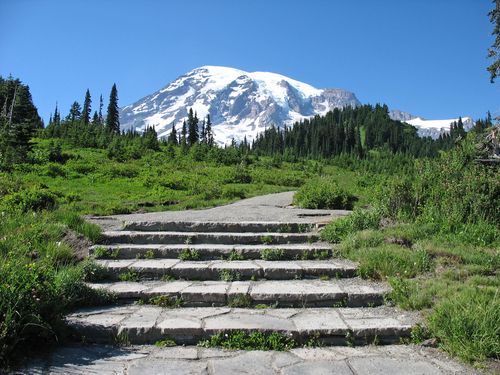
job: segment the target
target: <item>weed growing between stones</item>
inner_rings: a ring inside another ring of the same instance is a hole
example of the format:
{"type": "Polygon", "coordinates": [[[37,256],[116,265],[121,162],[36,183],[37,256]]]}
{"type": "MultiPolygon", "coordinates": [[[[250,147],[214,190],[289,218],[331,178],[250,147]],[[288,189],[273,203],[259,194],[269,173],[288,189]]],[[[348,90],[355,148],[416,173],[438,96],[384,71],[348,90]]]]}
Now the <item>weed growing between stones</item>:
{"type": "Polygon", "coordinates": [[[329,250],[325,250],[320,252],[319,253],[316,249],[312,255],[314,259],[318,259],[322,260],[327,259],[331,257],[330,251],[329,250]]]}
{"type": "Polygon", "coordinates": [[[118,255],[119,251],[119,248],[116,248],[114,251],[100,246],[98,246],[94,248],[94,257],[97,259],[116,259],[118,255]]]}
{"type": "Polygon", "coordinates": [[[124,272],[118,276],[121,281],[126,281],[137,282],[140,280],[140,276],[138,272],[133,268],[126,268],[124,272]]]}
{"type": "Polygon", "coordinates": [[[292,227],[288,225],[285,225],[281,227],[276,230],[276,232],[281,233],[290,233],[292,231],[292,227]]]}
{"type": "Polygon", "coordinates": [[[155,254],[153,250],[148,250],[144,256],[138,253],[136,256],[136,259],[143,259],[141,258],[148,259],[153,259],[155,258],[155,254]]]}
{"type": "Polygon", "coordinates": [[[155,345],[159,347],[170,347],[177,346],[177,342],[176,344],[175,340],[169,339],[164,339],[166,340],[162,340],[156,341],[155,345]]]}
{"type": "Polygon", "coordinates": [[[252,298],[250,296],[246,295],[236,295],[238,296],[228,298],[227,305],[229,307],[251,307],[253,302],[252,298]]]}
{"type": "Polygon", "coordinates": [[[268,261],[279,260],[281,260],[285,258],[285,254],[284,249],[265,249],[260,252],[261,259],[268,261]]]}
{"type": "Polygon", "coordinates": [[[239,272],[235,270],[229,269],[224,269],[220,271],[220,279],[223,281],[231,282],[234,281],[240,281],[243,275],[239,272]]]}
{"type": "Polygon", "coordinates": [[[243,260],[245,259],[243,255],[244,254],[238,253],[239,252],[233,250],[230,254],[227,259],[229,261],[239,260],[243,260]]]}
{"type": "Polygon", "coordinates": [[[174,308],[178,308],[186,304],[182,297],[176,298],[162,295],[149,299],[149,304],[152,304],[160,307],[173,309],[174,308]]]}
{"type": "Polygon", "coordinates": [[[193,248],[189,249],[185,248],[182,253],[179,254],[179,259],[187,261],[192,260],[199,260],[200,258],[200,256],[198,250],[193,248]]]}
{"type": "Polygon", "coordinates": [[[293,348],[302,346],[307,347],[323,346],[323,343],[319,339],[319,334],[314,334],[305,344],[301,344],[295,341],[292,334],[287,336],[274,332],[267,334],[260,332],[254,332],[249,335],[247,333],[237,330],[239,331],[228,331],[220,332],[208,339],[199,342],[197,346],[204,347],[211,347],[222,348],[232,350],[260,350],[267,351],[271,350],[276,351],[287,351],[293,348]]]}
{"type": "Polygon", "coordinates": [[[262,244],[267,245],[268,245],[272,244],[273,240],[271,236],[267,235],[269,236],[261,236],[260,239],[262,243],[262,244]]]}
{"type": "Polygon", "coordinates": [[[114,328],[110,332],[110,342],[114,345],[122,347],[125,346],[130,346],[131,342],[130,341],[129,334],[127,330],[123,330],[119,333],[118,334],[114,328]]]}

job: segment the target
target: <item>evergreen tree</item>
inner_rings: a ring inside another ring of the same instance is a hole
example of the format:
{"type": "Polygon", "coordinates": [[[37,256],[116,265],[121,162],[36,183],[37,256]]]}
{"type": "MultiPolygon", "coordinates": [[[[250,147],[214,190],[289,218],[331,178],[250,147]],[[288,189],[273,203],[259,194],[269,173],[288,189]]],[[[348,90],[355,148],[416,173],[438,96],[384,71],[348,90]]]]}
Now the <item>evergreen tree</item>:
{"type": "Polygon", "coordinates": [[[103,100],[102,95],[101,93],[100,98],[99,112],[98,117],[98,123],[95,125],[99,126],[102,126],[104,123],[102,112],[103,106],[103,100]]]}
{"type": "Polygon", "coordinates": [[[89,89],[87,89],[84,102],[82,113],[82,117],[83,123],[85,126],[89,125],[90,121],[91,111],[91,99],[89,89]]]}
{"type": "Polygon", "coordinates": [[[200,143],[204,145],[205,143],[206,145],[206,135],[205,120],[203,120],[202,123],[200,138],[200,143]]]}
{"type": "Polygon", "coordinates": [[[172,143],[175,146],[179,145],[178,144],[177,133],[175,128],[175,124],[173,124],[172,127],[171,132],[168,139],[168,143],[172,143]]]}
{"type": "Polygon", "coordinates": [[[0,75],[0,103],[3,103],[0,115],[0,163],[5,166],[15,163],[22,163],[27,161],[27,155],[32,147],[30,141],[37,129],[43,128],[43,123],[33,103],[31,95],[28,86],[22,84],[19,79],[14,79],[10,76],[6,81],[0,75]]]}
{"type": "Polygon", "coordinates": [[[80,120],[81,116],[81,107],[80,105],[76,100],[72,105],[69,112],[68,119],[70,122],[71,120],[71,124],[74,124],[75,122],[80,120]]]}
{"type": "Polygon", "coordinates": [[[212,130],[210,116],[208,113],[207,117],[205,129],[206,137],[206,144],[210,146],[211,148],[214,144],[214,136],[212,130]]]}
{"type": "Polygon", "coordinates": [[[55,114],[54,112],[53,123],[56,125],[60,125],[60,113],[58,111],[58,106],[56,101],[55,114]]]}
{"type": "Polygon", "coordinates": [[[192,108],[190,108],[188,116],[188,136],[187,140],[189,145],[191,146],[198,142],[199,138],[198,123],[198,119],[196,113],[193,114],[193,112],[192,108]]]}
{"type": "Polygon", "coordinates": [[[119,120],[118,101],[118,96],[116,86],[116,84],[114,84],[111,91],[110,96],[107,113],[106,122],[106,129],[109,133],[113,133],[120,134],[120,124],[119,120]]]}

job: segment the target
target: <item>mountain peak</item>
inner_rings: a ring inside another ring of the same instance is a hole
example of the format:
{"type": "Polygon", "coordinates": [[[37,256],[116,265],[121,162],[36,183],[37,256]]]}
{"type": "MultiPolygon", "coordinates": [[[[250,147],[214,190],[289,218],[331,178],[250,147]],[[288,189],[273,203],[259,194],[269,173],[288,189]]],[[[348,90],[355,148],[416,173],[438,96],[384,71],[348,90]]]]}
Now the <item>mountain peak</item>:
{"type": "Polygon", "coordinates": [[[210,115],[215,138],[222,145],[234,139],[239,142],[246,136],[249,141],[272,124],[279,126],[290,125],[297,121],[317,115],[323,115],[331,110],[349,105],[356,106],[361,104],[353,93],[339,89],[317,89],[312,86],[275,73],[265,72],[256,72],[250,73],[232,68],[216,66],[203,66],[183,75],[160,90],[120,110],[120,119],[122,130],[144,131],[147,126],[154,126],[160,137],[168,137],[173,125],[177,125],[177,130],[187,117],[189,108],[193,108],[200,120],[210,115]]]}

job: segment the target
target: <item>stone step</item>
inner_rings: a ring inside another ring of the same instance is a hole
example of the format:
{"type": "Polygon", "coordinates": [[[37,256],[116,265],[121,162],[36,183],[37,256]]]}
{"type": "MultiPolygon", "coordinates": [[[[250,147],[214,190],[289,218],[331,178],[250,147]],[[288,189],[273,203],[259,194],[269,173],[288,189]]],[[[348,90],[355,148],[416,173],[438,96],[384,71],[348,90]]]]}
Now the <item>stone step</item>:
{"type": "Polygon", "coordinates": [[[318,241],[318,235],[309,233],[277,233],[271,232],[267,233],[249,233],[213,232],[162,232],[158,231],[154,232],[128,231],[108,231],[103,233],[104,241],[109,244],[184,244],[188,245],[193,244],[262,244],[268,244],[309,243],[318,241]]]}
{"type": "Polygon", "coordinates": [[[141,279],[166,279],[170,278],[177,279],[200,280],[227,280],[231,278],[235,280],[262,279],[281,280],[318,277],[331,278],[342,278],[355,276],[357,263],[348,260],[338,259],[332,259],[323,261],[311,260],[270,261],[258,260],[251,260],[231,261],[225,260],[203,261],[185,261],[177,259],[129,259],[107,260],[101,259],[95,261],[109,269],[111,278],[118,279],[121,274],[132,271],[136,273],[141,279]]]}
{"type": "Polygon", "coordinates": [[[126,220],[123,224],[123,229],[129,231],[161,231],[184,232],[277,232],[286,233],[309,232],[321,228],[325,224],[317,223],[291,222],[292,223],[274,222],[260,222],[252,221],[230,222],[190,221],[132,221],[126,220]]]}
{"type": "Polygon", "coordinates": [[[308,260],[320,257],[324,258],[326,254],[331,255],[333,245],[325,242],[314,242],[316,243],[296,244],[268,245],[236,245],[206,244],[172,244],[168,245],[154,244],[126,244],[104,245],[98,245],[91,247],[89,251],[90,255],[95,255],[95,248],[104,248],[112,253],[118,250],[116,259],[130,259],[143,258],[147,256],[148,252],[153,254],[155,259],[160,258],[179,258],[179,255],[183,253],[185,249],[191,249],[196,251],[202,260],[219,259],[223,258],[226,259],[232,255],[240,255],[245,259],[261,259],[263,251],[271,250],[276,253],[283,249],[283,259],[301,259],[305,256],[308,260]]]}
{"type": "Polygon", "coordinates": [[[249,333],[258,331],[264,333],[278,332],[299,342],[306,342],[314,335],[328,345],[364,344],[374,342],[381,344],[391,344],[411,335],[412,327],[422,321],[418,314],[399,311],[392,307],[364,308],[258,309],[220,307],[171,309],[145,305],[122,305],[113,307],[91,308],[77,311],[67,316],[67,321],[75,333],[85,338],[86,342],[108,342],[114,338],[134,344],[146,344],[167,339],[174,340],[178,344],[195,344],[220,332],[239,330],[249,333]]]}
{"type": "Polygon", "coordinates": [[[392,289],[386,284],[369,282],[357,278],[352,279],[316,280],[295,280],[239,281],[228,282],[224,281],[204,281],[200,282],[183,280],[168,282],[149,281],[137,282],[118,282],[94,283],[89,285],[95,289],[102,288],[115,292],[120,299],[140,299],[146,302],[159,296],[164,296],[172,306],[177,303],[183,306],[197,306],[201,307],[214,306],[254,306],[261,305],[283,307],[371,307],[383,304],[385,294],[392,289]]]}

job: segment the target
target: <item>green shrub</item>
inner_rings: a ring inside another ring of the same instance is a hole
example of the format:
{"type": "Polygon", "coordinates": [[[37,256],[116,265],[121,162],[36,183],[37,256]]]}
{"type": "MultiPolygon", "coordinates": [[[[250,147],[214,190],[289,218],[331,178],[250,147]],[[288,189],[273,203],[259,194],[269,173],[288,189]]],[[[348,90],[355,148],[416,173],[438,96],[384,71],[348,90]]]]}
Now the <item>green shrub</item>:
{"type": "Polygon", "coordinates": [[[338,185],[335,181],[329,178],[317,178],[309,181],[297,191],[293,199],[294,204],[302,208],[315,209],[351,209],[357,198],[340,187],[338,185]]]}
{"type": "Polygon", "coordinates": [[[25,213],[29,211],[36,211],[53,208],[56,203],[57,198],[55,194],[45,187],[37,186],[39,187],[32,187],[31,189],[25,190],[5,196],[0,204],[8,211],[14,211],[18,210],[25,213]]]}
{"type": "Polygon", "coordinates": [[[357,209],[352,212],[346,217],[339,218],[326,226],[322,231],[320,235],[321,239],[333,243],[339,243],[349,235],[361,230],[372,229],[378,229],[380,220],[380,218],[376,212],[363,209],[357,209]]]}

